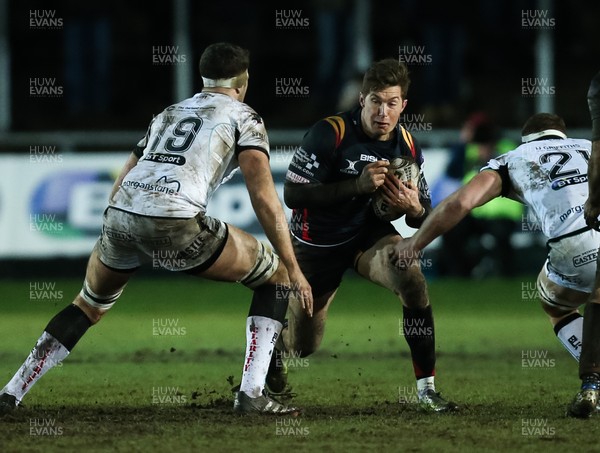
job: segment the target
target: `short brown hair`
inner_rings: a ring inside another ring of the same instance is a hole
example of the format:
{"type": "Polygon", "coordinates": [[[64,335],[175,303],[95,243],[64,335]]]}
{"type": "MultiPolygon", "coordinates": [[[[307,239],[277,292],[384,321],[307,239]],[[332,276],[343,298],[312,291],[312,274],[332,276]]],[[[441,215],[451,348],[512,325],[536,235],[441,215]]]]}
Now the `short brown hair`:
{"type": "Polygon", "coordinates": [[[525,123],[520,134],[523,136],[550,129],[557,130],[566,134],[566,126],[564,120],[560,116],[549,113],[537,113],[530,117],[525,123]]]}
{"type": "Polygon", "coordinates": [[[202,54],[199,63],[200,76],[212,79],[225,79],[237,76],[246,71],[249,66],[249,52],[248,50],[233,44],[224,42],[220,42],[209,45],[202,54]]]}
{"type": "Polygon", "coordinates": [[[408,90],[410,83],[410,79],[408,70],[405,64],[392,58],[380,60],[373,63],[366,72],[363,78],[361,93],[366,96],[369,92],[378,91],[391,86],[400,86],[403,98],[407,96],[408,90]]]}

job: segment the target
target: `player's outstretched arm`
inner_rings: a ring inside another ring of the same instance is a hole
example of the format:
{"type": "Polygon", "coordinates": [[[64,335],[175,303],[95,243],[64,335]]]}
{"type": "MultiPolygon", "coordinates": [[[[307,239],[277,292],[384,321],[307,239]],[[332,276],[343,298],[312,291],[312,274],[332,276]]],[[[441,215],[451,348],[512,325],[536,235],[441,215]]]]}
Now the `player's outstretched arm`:
{"type": "Polygon", "coordinates": [[[246,149],[239,154],[238,159],[255,213],[268,238],[273,245],[281,260],[288,270],[289,277],[293,290],[298,291],[298,296],[306,312],[312,316],[312,294],[311,287],[301,271],[294,253],[288,226],[283,208],[276,192],[267,156],[262,151],[251,149],[246,149]]]}
{"type": "Polygon", "coordinates": [[[139,159],[134,153],[131,153],[123,167],[114,184],[109,198],[111,201],[118,190],[123,180],[130,170],[136,166],[139,159]]]}
{"type": "Polygon", "coordinates": [[[436,238],[450,230],[473,209],[484,204],[500,195],[502,191],[502,179],[496,171],[486,170],[478,174],[465,185],[452,194],[443,201],[432,211],[414,236],[405,241],[400,241],[391,253],[391,261],[398,265],[407,256],[409,261],[415,259],[419,252],[436,238]]]}
{"type": "Polygon", "coordinates": [[[473,209],[484,204],[500,195],[502,190],[502,181],[500,176],[496,171],[486,170],[478,174],[466,184],[448,197],[438,206],[431,212],[427,219],[413,237],[417,248],[422,249],[430,243],[436,238],[450,230],[473,209]]]}

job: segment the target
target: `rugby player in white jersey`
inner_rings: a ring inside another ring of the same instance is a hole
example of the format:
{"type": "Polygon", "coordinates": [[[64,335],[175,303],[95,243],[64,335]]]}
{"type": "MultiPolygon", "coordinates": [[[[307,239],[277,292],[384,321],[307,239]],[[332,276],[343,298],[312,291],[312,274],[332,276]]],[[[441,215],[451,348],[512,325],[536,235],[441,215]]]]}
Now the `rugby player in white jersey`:
{"type": "Polygon", "coordinates": [[[264,392],[265,378],[275,343],[282,327],[288,303],[278,285],[289,285],[308,313],[312,311],[311,289],[296,261],[288,229],[280,224],[285,215],[274,186],[269,164],[269,143],[264,125],[258,114],[243,102],[248,85],[249,52],[241,47],[226,43],[217,43],[206,48],[200,59],[200,71],[204,84],[202,92],[169,107],[153,119],[146,135],[138,144],[115,183],[103,221],[102,233],[89,259],[83,288],[72,303],[50,321],[29,356],[0,394],[0,408],[13,409],[43,374],[57,364],[63,361],[90,326],[98,322],[121,294],[128,280],[144,261],[156,255],[173,257],[165,265],[168,269],[210,279],[242,283],[254,291],[246,325],[247,344],[240,389],[235,395],[234,410],[243,413],[293,414],[299,410],[276,402],[264,392]],[[205,214],[211,194],[240,167],[256,214],[277,255],[270,247],[237,228],[205,214]]]}
{"type": "MultiPolygon", "coordinates": [[[[508,197],[527,205],[539,222],[540,231],[548,238],[548,256],[537,279],[537,287],[544,311],[548,314],[558,339],[573,356],[583,364],[586,353],[582,348],[582,340],[589,329],[588,316],[590,304],[586,304],[594,284],[597,251],[600,243],[600,233],[588,227],[583,214],[585,201],[588,197],[587,173],[591,150],[590,140],[567,138],[564,121],[559,116],[547,113],[538,113],[529,118],[522,129],[523,144],[514,150],[492,160],[471,181],[448,197],[436,207],[413,237],[398,244],[392,254],[392,260],[400,267],[407,268],[429,243],[453,227],[473,209],[499,196],[508,197]],[[584,318],[579,314],[578,307],[586,303],[584,318]]],[[[578,398],[567,408],[569,416],[586,417],[596,410],[597,390],[586,399],[578,398]]],[[[591,386],[598,386],[598,374],[589,379],[591,386]]]]}

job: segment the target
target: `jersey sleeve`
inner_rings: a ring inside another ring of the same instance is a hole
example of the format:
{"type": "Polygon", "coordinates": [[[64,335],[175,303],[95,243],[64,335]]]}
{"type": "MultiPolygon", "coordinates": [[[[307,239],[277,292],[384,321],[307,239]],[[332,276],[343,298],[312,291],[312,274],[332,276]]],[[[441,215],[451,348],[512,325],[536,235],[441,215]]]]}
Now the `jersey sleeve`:
{"type": "Polygon", "coordinates": [[[288,169],[285,180],[294,183],[324,183],[328,181],[329,175],[332,167],[333,157],[336,147],[336,135],[332,125],[324,120],[315,124],[305,135],[302,141],[301,147],[296,150],[288,169]]]}
{"type": "Polygon", "coordinates": [[[133,154],[139,159],[143,156],[143,152],[147,145],[150,137],[152,125],[154,121],[154,119],[153,119],[150,124],[147,130],[146,134],[136,145],[133,150],[133,154]]]}
{"type": "Polygon", "coordinates": [[[508,169],[508,160],[510,153],[508,153],[492,159],[479,171],[491,170],[496,171],[501,178],[502,182],[502,187],[501,196],[508,197],[512,190],[512,185],[508,169]]]}
{"type": "Polygon", "coordinates": [[[269,156],[269,143],[266,131],[262,118],[255,112],[249,108],[240,122],[236,131],[236,143],[235,152],[236,156],[242,151],[249,149],[257,149],[269,156]]]}

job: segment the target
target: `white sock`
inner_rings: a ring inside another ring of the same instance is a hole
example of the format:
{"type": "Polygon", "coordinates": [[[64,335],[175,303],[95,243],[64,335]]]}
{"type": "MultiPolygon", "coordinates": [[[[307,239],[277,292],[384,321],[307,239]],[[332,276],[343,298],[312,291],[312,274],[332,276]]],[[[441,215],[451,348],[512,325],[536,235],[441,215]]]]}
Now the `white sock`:
{"type": "Polygon", "coordinates": [[[246,324],[247,342],[246,353],[240,389],[249,396],[254,398],[261,395],[265,385],[265,381],[273,350],[282,328],[282,323],[270,318],[259,316],[249,316],[246,324]]]}
{"type": "Polygon", "coordinates": [[[555,327],[555,332],[559,340],[568,352],[579,362],[581,352],[583,324],[583,316],[579,316],[562,326],[557,332],[555,327]]]}
{"type": "Polygon", "coordinates": [[[435,390],[434,376],[429,376],[431,377],[422,378],[417,380],[417,389],[418,393],[422,393],[429,389],[435,390]]]}
{"type": "Polygon", "coordinates": [[[16,397],[18,405],[24,396],[38,380],[50,369],[62,361],[68,356],[69,352],[62,344],[51,335],[44,331],[34,347],[25,361],[13,377],[0,392],[1,393],[7,393],[16,397]]]}

